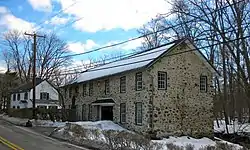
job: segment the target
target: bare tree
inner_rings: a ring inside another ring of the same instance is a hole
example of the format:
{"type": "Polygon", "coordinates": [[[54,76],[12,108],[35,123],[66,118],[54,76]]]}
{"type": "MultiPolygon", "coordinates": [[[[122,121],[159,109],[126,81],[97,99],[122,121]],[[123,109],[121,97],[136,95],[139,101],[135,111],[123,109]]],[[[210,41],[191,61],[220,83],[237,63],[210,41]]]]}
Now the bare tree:
{"type": "MultiPolygon", "coordinates": [[[[13,30],[15,31],[10,31],[5,34],[4,35],[3,43],[6,50],[4,56],[8,63],[9,67],[14,69],[17,73],[22,82],[26,82],[30,80],[32,76],[32,64],[33,58],[32,39],[23,35],[23,33],[13,30]]],[[[70,64],[70,57],[63,57],[69,53],[67,49],[66,43],[58,38],[55,34],[45,34],[46,38],[39,38],[37,41],[37,64],[36,69],[38,70],[36,76],[40,77],[43,79],[47,79],[51,77],[57,70],[59,68],[66,66],[70,64]]]]}

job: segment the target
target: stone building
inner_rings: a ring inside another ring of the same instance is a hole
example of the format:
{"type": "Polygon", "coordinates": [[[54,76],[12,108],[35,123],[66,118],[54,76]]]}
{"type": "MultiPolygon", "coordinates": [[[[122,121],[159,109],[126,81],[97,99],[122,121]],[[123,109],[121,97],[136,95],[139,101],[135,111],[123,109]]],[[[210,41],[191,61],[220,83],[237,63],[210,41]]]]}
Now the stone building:
{"type": "Polygon", "coordinates": [[[64,87],[66,96],[65,105],[71,109],[72,100],[75,102],[78,120],[112,120],[124,127],[145,134],[153,134],[159,137],[173,135],[211,136],[213,132],[213,96],[212,79],[217,73],[213,66],[209,63],[202,53],[195,47],[189,39],[178,40],[178,41],[145,51],[123,59],[94,68],[82,73],[72,84],[64,87]]]}

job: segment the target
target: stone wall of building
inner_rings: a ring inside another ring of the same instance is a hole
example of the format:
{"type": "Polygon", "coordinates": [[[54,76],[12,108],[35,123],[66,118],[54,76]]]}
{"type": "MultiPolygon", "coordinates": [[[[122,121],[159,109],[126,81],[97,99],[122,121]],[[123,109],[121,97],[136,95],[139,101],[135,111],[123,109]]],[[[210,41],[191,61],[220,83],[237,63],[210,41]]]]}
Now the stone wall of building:
{"type": "MultiPolygon", "coordinates": [[[[78,113],[79,115],[83,114],[87,120],[98,120],[98,112],[96,108],[98,106],[93,106],[91,118],[89,118],[89,108],[88,106],[99,98],[112,98],[115,102],[113,109],[113,118],[114,122],[118,123],[125,128],[146,134],[146,133],[153,132],[157,134],[157,136],[178,135],[207,136],[211,136],[213,132],[213,112],[212,87],[212,74],[211,72],[200,58],[193,52],[180,53],[179,55],[165,56],[159,60],[148,69],[130,71],[126,72],[106,78],[99,79],[93,81],[94,91],[93,95],[89,97],[89,82],[87,82],[87,96],[83,97],[83,83],[79,84],[79,94],[77,95],[76,104],[78,106],[86,105],[84,113],[80,112],[82,107],[78,107],[78,113]],[[143,118],[142,125],[136,125],[135,120],[135,102],[142,102],[143,106],[142,111],[143,118]],[[158,90],[158,71],[162,71],[167,72],[167,90],[158,90]],[[135,91],[135,74],[142,71],[143,90],[139,91],[135,91]],[[200,93],[200,75],[206,75],[208,82],[208,89],[206,93],[200,93]],[[120,122],[120,103],[126,103],[126,123],[122,124],[120,122]],[[120,77],[126,76],[126,93],[120,93],[120,77]],[[105,79],[109,79],[110,83],[110,94],[105,95],[105,79]]],[[[180,46],[171,51],[170,55],[188,50],[188,46],[180,46]]],[[[71,99],[67,95],[65,105],[71,105],[71,99]]]]}
{"type": "MultiPolygon", "coordinates": [[[[92,117],[88,119],[89,106],[93,102],[100,98],[112,98],[115,102],[113,109],[113,120],[117,123],[126,128],[139,132],[144,133],[148,132],[151,128],[150,127],[151,121],[149,111],[150,102],[150,98],[152,95],[152,93],[150,97],[150,88],[152,80],[148,74],[145,70],[137,70],[125,72],[121,74],[116,75],[92,81],[93,82],[94,92],[92,96],[89,96],[89,82],[86,82],[87,86],[87,96],[83,97],[83,83],[77,85],[79,88],[79,94],[77,94],[76,103],[78,111],[78,118],[82,118],[81,114],[85,115],[86,120],[91,120],[95,121],[99,119],[98,118],[97,106],[92,106],[92,117]],[[135,102],[142,102],[142,110],[143,118],[142,125],[136,125],[135,120],[135,102]],[[137,72],[142,72],[142,91],[135,91],[135,76],[137,72]],[[126,123],[120,123],[120,103],[126,103],[126,123]],[[120,93],[120,77],[126,76],[126,93],[120,93]],[[105,80],[109,78],[110,90],[110,94],[105,95],[105,80]],[[80,112],[82,104],[86,105],[85,113],[80,112]]],[[[67,96],[65,104],[67,106],[71,105],[71,98],[73,97],[69,98],[69,87],[67,91],[67,96]]],[[[74,87],[72,87],[73,92],[72,97],[74,94],[74,87]]]]}
{"type": "Polygon", "coordinates": [[[213,103],[212,94],[213,94],[211,86],[212,86],[212,74],[211,72],[200,58],[193,51],[189,52],[184,52],[191,49],[185,45],[183,46],[177,47],[168,54],[155,63],[150,69],[150,74],[154,77],[153,84],[153,94],[153,107],[154,105],[153,114],[153,130],[158,136],[179,135],[206,136],[212,136],[213,132],[213,103]],[[167,72],[167,90],[158,90],[157,83],[157,77],[158,71],[162,71],[167,72]],[[206,75],[208,82],[208,88],[206,93],[200,92],[200,75],[206,75]],[[174,54],[179,53],[178,56],[174,54]]]}

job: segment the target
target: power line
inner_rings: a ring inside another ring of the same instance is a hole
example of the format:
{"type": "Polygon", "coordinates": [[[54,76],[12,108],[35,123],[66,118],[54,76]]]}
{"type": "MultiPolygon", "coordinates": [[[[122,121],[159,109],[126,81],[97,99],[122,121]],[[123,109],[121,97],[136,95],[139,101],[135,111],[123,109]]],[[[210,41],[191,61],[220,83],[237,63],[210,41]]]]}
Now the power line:
{"type": "MultiPolygon", "coordinates": [[[[198,49],[208,48],[209,47],[222,44],[224,43],[231,42],[242,39],[250,38],[250,34],[249,36],[247,36],[240,38],[235,39],[224,42],[221,42],[215,43],[211,45],[200,47],[196,47],[196,48],[181,52],[172,54],[169,54],[164,57],[167,57],[177,55],[185,53],[194,51],[198,49]]],[[[150,59],[140,60],[140,61],[129,63],[118,65],[109,67],[96,69],[94,68],[91,70],[87,70],[88,72],[102,70],[114,68],[128,65],[139,63],[155,59],[156,58],[152,58],[150,59]]],[[[72,72],[71,74],[71,72],[63,74],[61,74],[58,76],[63,75],[68,75],[73,74],[82,73],[82,71],[80,72],[72,72]]],[[[156,52],[152,52],[151,53],[147,53],[147,54],[151,54],[156,52]]],[[[136,57],[135,55],[134,59],[136,57]]]]}
{"type": "MultiPolygon", "coordinates": [[[[52,19],[52,18],[57,16],[66,10],[73,6],[80,1],[76,1],[67,7],[58,11],[58,12],[53,15],[52,15],[49,17],[45,20],[39,23],[40,24],[36,26],[40,28],[34,30],[37,30],[35,31],[42,29],[43,27],[41,25],[45,24],[48,19],[48,18],[52,19]]],[[[50,21],[47,23],[51,23],[51,20],[50,21]]]]}
{"type": "MultiPolygon", "coordinates": [[[[130,53],[116,57],[108,58],[104,60],[107,61],[113,60],[119,58],[123,59],[127,57],[130,57],[131,59],[131,56],[138,54],[133,52],[131,53],[130,53]]],[[[216,36],[214,35],[218,35],[220,34],[216,34],[212,35],[209,36],[205,35],[203,35],[208,37],[204,38],[199,38],[194,40],[193,42],[205,40],[209,40],[209,37],[216,36]]],[[[82,66],[74,67],[74,69],[84,69],[86,68],[82,68],[85,67],[87,66],[85,65],[90,65],[90,66],[93,64],[84,64],[85,66],[82,66]]],[[[94,62],[94,63],[98,65],[98,63],[102,63],[104,61],[102,60],[94,62]]],[[[168,43],[162,45],[167,45],[172,43],[174,42],[170,42],[168,43]]],[[[234,31],[233,29],[232,31],[229,31],[223,33],[228,33],[234,31]]],[[[145,51],[150,51],[150,49],[149,49],[145,51]]],[[[163,50],[159,50],[156,52],[161,51],[163,50]]],[[[154,49],[156,48],[152,48],[152,50],[154,49]]],[[[72,67],[71,69],[73,69],[72,67]]]]}
{"type": "MultiPolygon", "coordinates": [[[[191,20],[177,24],[170,26],[167,27],[154,32],[149,33],[133,38],[131,38],[131,39],[120,42],[110,45],[102,47],[89,51],[81,53],[68,55],[60,57],[58,58],[72,57],[86,54],[98,51],[104,49],[120,45],[136,40],[142,38],[159,32],[163,32],[164,31],[178,26],[184,24],[182,23],[187,23],[192,22],[197,19],[191,19],[191,20]]],[[[224,9],[233,5],[241,2],[244,1],[244,0],[240,1],[239,1],[228,5],[215,10],[213,12],[206,14],[206,15],[215,13],[215,12],[220,10],[223,9],[224,9]]],[[[203,15],[199,17],[204,17],[205,15],[203,15]]],[[[78,21],[82,19],[83,18],[79,18],[78,21]]],[[[75,22],[78,20],[74,21],[75,22]]]]}

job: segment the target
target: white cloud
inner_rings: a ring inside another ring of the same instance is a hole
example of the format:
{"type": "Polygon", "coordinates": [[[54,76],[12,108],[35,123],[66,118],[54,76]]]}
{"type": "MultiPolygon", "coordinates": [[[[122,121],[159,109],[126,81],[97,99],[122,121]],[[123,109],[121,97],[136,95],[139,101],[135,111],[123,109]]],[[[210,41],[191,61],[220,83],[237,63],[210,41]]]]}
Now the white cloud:
{"type": "Polygon", "coordinates": [[[68,45],[68,49],[73,52],[76,53],[82,53],[95,47],[99,45],[97,44],[92,40],[87,40],[86,43],[80,42],[76,42],[72,43],[74,42],[69,42],[68,45]]]}
{"type": "Polygon", "coordinates": [[[0,73],[3,73],[7,71],[6,64],[3,60],[0,60],[0,73]]]}
{"type": "Polygon", "coordinates": [[[41,11],[50,12],[52,9],[52,4],[51,0],[28,0],[28,1],[34,10],[41,11]]]}
{"type": "Polygon", "coordinates": [[[158,14],[163,14],[168,13],[171,7],[169,3],[164,0],[117,0],[85,0],[79,1],[74,5],[72,7],[66,8],[74,3],[74,0],[58,0],[65,11],[63,11],[67,14],[75,16],[77,18],[84,18],[74,23],[73,27],[81,31],[94,32],[101,30],[110,30],[116,28],[121,28],[126,30],[140,27],[158,14]]]}
{"type": "Polygon", "coordinates": [[[32,31],[33,27],[34,27],[34,23],[29,22],[20,18],[18,18],[12,14],[6,9],[8,8],[3,9],[2,7],[2,10],[6,10],[5,11],[4,15],[3,13],[0,19],[0,25],[3,26],[4,26],[11,30],[14,29],[21,31],[32,31]]]}
{"type": "Polygon", "coordinates": [[[6,7],[0,6],[0,12],[1,14],[8,13],[8,9],[6,7]]]}
{"type": "Polygon", "coordinates": [[[49,24],[55,25],[59,25],[66,24],[69,20],[69,18],[58,17],[56,16],[54,17],[49,21],[44,22],[47,24],[51,23],[49,24]]]}

